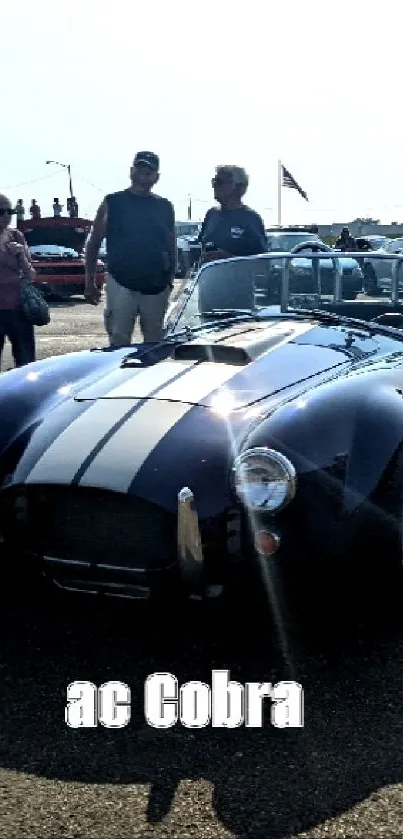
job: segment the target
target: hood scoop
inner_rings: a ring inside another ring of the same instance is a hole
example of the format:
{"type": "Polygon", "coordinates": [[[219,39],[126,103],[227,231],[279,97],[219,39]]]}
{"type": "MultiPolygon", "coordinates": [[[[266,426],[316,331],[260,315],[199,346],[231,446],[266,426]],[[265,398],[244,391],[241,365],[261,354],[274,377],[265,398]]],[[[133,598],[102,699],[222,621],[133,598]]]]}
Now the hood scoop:
{"type": "Polygon", "coordinates": [[[185,344],[177,346],[173,352],[172,359],[180,361],[191,361],[223,363],[224,364],[238,366],[244,366],[250,363],[253,359],[243,347],[220,344],[194,344],[185,344]]]}
{"type": "Polygon", "coordinates": [[[268,351],[293,338],[296,330],[292,327],[284,328],[284,325],[276,326],[268,330],[267,323],[263,334],[263,328],[254,329],[243,334],[240,342],[239,335],[228,337],[222,341],[206,343],[198,340],[180,345],[175,348],[172,357],[176,360],[198,361],[203,362],[207,361],[237,366],[246,366],[260,357],[268,351]]]}

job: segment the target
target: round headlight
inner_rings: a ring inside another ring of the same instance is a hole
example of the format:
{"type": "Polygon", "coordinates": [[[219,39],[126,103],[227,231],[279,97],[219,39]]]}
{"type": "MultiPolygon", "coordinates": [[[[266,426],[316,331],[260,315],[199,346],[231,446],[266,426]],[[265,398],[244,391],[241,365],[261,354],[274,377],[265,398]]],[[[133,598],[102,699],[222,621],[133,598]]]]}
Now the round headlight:
{"type": "Polygon", "coordinates": [[[249,509],[270,512],[277,512],[291,502],[295,495],[297,479],[295,468],[285,456],[274,450],[263,447],[248,449],[234,460],[233,473],[235,490],[239,498],[249,509]]]}

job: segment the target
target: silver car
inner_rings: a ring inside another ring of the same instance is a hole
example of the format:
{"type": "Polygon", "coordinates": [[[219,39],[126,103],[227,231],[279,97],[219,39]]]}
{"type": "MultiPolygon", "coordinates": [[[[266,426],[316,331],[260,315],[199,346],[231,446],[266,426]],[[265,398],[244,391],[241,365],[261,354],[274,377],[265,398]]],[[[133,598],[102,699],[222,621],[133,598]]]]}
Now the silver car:
{"type": "MultiPolygon", "coordinates": [[[[392,260],[377,260],[375,254],[374,257],[366,258],[366,262],[370,264],[375,272],[378,291],[390,293],[391,289],[392,268],[394,263],[392,260]]],[[[397,238],[387,242],[384,246],[377,251],[379,253],[403,255],[403,238],[397,238]]],[[[399,288],[403,288],[403,258],[399,265],[398,282],[399,288]]]]}
{"type": "Polygon", "coordinates": [[[187,221],[185,222],[176,222],[175,226],[177,241],[177,267],[176,276],[183,279],[193,267],[200,257],[201,251],[201,247],[198,242],[198,237],[201,227],[201,222],[196,222],[187,221]]]}
{"type": "MultiPolygon", "coordinates": [[[[339,256],[341,270],[343,277],[343,294],[346,299],[355,299],[361,292],[363,288],[364,277],[362,269],[355,259],[344,256],[342,252],[336,251],[324,243],[317,234],[307,231],[278,230],[268,229],[266,233],[269,252],[277,252],[306,253],[306,258],[293,259],[290,264],[290,280],[292,291],[311,293],[316,286],[318,281],[314,274],[312,261],[309,257],[310,251],[318,249],[328,253],[330,258],[325,257],[316,263],[319,269],[321,293],[327,295],[333,295],[335,282],[335,256],[339,256]]],[[[280,259],[278,264],[274,261],[271,270],[273,282],[275,273],[279,278],[282,272],[282,263],[280,259]]]]}

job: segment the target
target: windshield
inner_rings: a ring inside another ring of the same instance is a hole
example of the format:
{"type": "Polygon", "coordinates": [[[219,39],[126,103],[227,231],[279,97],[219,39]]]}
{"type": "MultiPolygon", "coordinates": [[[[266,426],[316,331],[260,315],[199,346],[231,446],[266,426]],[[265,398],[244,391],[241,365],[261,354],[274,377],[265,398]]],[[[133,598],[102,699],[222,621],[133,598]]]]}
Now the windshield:
{"type": "MultiPolygon", "coordinates": [[[[212,263],[203,267],[198,274],[193,288],[174,326],[171,320],[171,326],[174,333],[201,326],[225,315],[232,316],[242,315],[246,312],[254,312],[274,306],[278,314],[281,298],[282,278],[283,272],[276,260],[261,256],[212,263]]],[[[291,261],[289,280],[289,308],[319,308],[321,300],[333,298],[336,272],[333,260],[327,258],[320,260],[321,266],[316,279],[312,270],[312,261],[304,259],[305,269],[303,273],[298,269],[299,258],[291,261]]],[[[361,280],[357,278],[357,290],[360,290],[361,280]]],[[[342,266],[343,257],[338,260],[342,266]]]]}
{"type": "Polygon", "coordinates": [[[267,240],[270,251],[288,252],[292,250],[294,247],[303,242],[310,241],[316,242],[321,241],[317,235],[307,232],[303,233],[277,234],[267,234],[267,240]]]}
{"type": "Polygon", "coordinates": [[[36,245],[30,248],[29,248],[31,256],[44,257],[53,257],[67,259],[65,258],[75,259],[80,256],[76,250],[55,245],[43,245],[36,245]]]}

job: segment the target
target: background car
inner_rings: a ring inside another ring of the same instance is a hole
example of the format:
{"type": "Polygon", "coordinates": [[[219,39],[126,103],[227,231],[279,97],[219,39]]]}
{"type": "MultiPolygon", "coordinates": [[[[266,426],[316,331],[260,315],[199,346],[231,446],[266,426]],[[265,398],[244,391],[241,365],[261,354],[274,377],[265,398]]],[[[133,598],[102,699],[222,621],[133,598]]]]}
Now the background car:
{"type": "Polygon", "coordinates": [[[387,243],[391,241],[389,238],[383,235],[365,235],[363,236],[355,237],[357,242],[367,242],[369,250],[377,250],[383,248],[387,243]]]}
{"type": "Polygon", "coordinates": [[[296,245],[306,241],[321,242],[320,236],[309,227],[294,227],[276,227],[266,228],[266,235],[269,251],[282,251],[290,252],[296,245]]]}
{"type": "Polygon", "coordinates": [[[193,267],[199,259],[201,254],[201,247],[198,242],[198,237],[201,227],[201,223],[188,221],[186,222],[176,222],[175,225],[177,240],[177,269],[176,276],[183,279],[193,267]]]}
{"type": "MultiPolygon", "coordinates": [[[[41,290],[45,297],[65,298],[75,294],[83,295],[85,284],[85,271],[84,252],[85,246],[92,224],[89,219],[74,219],[63,217],[51,217],[19,222],[18,226],[25,236],[32,258],[33,266],[36,272],[34,283],[41,290]]],[[[103,287],[105,268],[103,261],[99,259],[97,263],[96,281],[99,287],[103,287]]]]}
{"type": "MultiPolygon", "coordinates": [[[[50,244],[33,246],[29,248],[33,266],[36,272],[34,282],[35,286],[41,290],[45,297],[67,297],[74,294],[82,294],[84,289],[85,271],[84,256],[74,249],[50,244]]],[[[103,287],[105,266],[101,259],[97,261],[97,286],[103,287]]]]}
{"type": "MultiPolygon", "coordinates": [[[[375,279],[373,284],[374,292],[382,293],[385,292],[390,293],[391,289],[391,282],[393,266],[393,260],[376,260],[376,252],[374,256],[369,257],[365,259],[365,265],[370,267],[371,271],[375,279]]],[[[377,252],[391,255],[396,254],[396,255],[403,254],[403,238],[396,238],[387,241],[381,248],[377,249],[377,252]]],[[[399,289],[403,289],[403,259],[398,270],[398,283],[399,289]]],[[[367,266],[366,270],[368,273],[369,269],[367,266]]]]}
{"type": "MultiPolygon", "coordinates": [[[[357,259],[364,275],[364,290],[367,295],[377,296],[380,292],[378,286],[376,273],[370,261],[363,256],[357,259]]],[[[363,253],[378,251],[383,252],[383,249],[391,240],[384,236],[360,236],[355,238],[356,246],[356,250],[363,253]]]]}
{"type": "MultiPolygon", "coordinates": [[[[299,259],[290,263],[290,286],[294,291],[311,292],[317,290],[318,282],[320,280],[322,294],[333,295],[336,276],[334,260],[325,258],[314,263],[309,258],[310,242],[313,248],[320,248],[332,255],[338,253],[324,243],[316,233],[311,232],[307,229],[297,229],[293,228],[283,229],[273,228],[266,231],[269,252],[285,252],[302,251],[307,253],[307,258],[303,260],[299,259]]],[[[343,296],[347,299],[353,299],[363,290],[363,271],[356,260],[344,256],[339,264],[342,270],[343,282],[343,296]]],[[[282,274],[282,263],[280,259],[278,263],[273,262],[272,271],[272,283],[280,281],[282,274]]]]}

